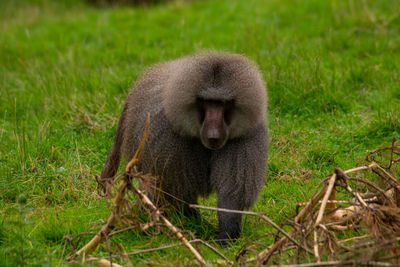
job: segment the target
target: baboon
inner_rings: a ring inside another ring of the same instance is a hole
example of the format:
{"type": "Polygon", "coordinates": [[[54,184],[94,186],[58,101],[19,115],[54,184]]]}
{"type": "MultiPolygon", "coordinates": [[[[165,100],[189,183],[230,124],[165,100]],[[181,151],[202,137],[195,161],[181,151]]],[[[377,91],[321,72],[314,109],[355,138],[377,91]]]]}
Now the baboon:
{"type": "MultiPolygon", "coordinates": [[[[198,54],[155,65],[148,70],[136,82],[126,101],[118,126],[114,142],[101,175],[102,178],[113,177],[118,169],[121,153],[128,160],[133,157],[144,132],[147,113],[151,114],[150,132],[138,165],[140,171],[158,176],[157,184],[166,202],[177,204],[176,198],[195,205],[199,196],[206,196],[213,192],[217,194],[219,208],[242,210],[250,208],[258,197],[265,179],[268,146],[267,139],[267,98],[265,85],[257,66],[242,55],[217,52],[204,52],[198,54]]],[[[218,240],[236,239],[241,233],[242,216],[238,214],[218,212],[219,228],[218,240]]],[[[154,193],[148,194],[155,199],[154,193]]]]}

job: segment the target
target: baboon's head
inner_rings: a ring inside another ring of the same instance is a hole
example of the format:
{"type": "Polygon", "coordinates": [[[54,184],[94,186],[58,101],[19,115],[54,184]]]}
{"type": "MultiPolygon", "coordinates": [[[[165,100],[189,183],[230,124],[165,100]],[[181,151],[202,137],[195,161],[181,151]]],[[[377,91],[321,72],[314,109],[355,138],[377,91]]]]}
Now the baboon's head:
{"type": "Polygon", "coordinates": [[[167,118],[175,131],[184,136],[199,138],[205,147],[213,150],[222,148],[229,139],[241,137],[261,123],[266,121],[266,89],[260,73],[254,64],[241,55],[218,53],[214,52],[186,58],[178,62],[180,66],[169,82],[163,96],[163,105],[167,118]]]}

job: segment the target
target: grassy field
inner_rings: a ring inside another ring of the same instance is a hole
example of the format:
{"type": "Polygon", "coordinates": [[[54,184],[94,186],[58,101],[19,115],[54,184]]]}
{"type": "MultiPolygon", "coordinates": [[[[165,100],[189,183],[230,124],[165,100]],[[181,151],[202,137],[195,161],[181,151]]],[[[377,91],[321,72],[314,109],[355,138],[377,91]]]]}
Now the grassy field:
{"type": "MultiPolygon", "coordinates": [[[[400,135],[400,2],[395,0],[375,1],[326,1],[260,0],[238,1],[172,1],[152,6],[94,7],[77,0],[52,1],[48,0],[13,1],[2,0],[0,7],[0,266],[32,265],[62,265],[71,247],[64,248],[64,235],[76,235],[92,224],[102,222],[109,213],[106,203],[97,195],[94,175],[100,173],[115,132],[117,122],[130,86],[144,69],[154,63],[189,54],[204,49],[214,49],[245,54],[259,64],[268,85],[269,105],[270,153],[266,185],[254,210],[262,212],[278,223],[294,212],[295,204],[310,197],[316,184],[337,166],[344,168],[352,167],[370,151],[400,135]]],[[[159,246],[172,242],[170,235],[164,234],[154,237],[131,231],[120,237],[127,251],[159,246]]],[[[192,257],[184,248],[131,257],[133,263],[171,263],[190,262],[192,257]]],[[[243,237],[224,253],[233,259],[237,249],[247,242],[271,230],[255,218],[245,217],[243,237]]],[[[214,229],[204,227],[198,237],[211,239],[214,229]]],[[[214,227],[218,220],[213,212],[201,212],[214,227]]],[[[202,200],[202,204],[215,205],[215,197],[202,200]]],[[[205,252],[206,257],[215,258],[211,252],[205,252]]]]}

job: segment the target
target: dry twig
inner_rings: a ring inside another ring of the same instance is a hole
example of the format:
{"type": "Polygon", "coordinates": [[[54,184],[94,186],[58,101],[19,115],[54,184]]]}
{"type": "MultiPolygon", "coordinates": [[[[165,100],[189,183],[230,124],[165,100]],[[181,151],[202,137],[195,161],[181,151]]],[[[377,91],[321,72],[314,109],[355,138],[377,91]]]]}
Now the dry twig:
{"type": "MultiPolygon", "coordinates": [[[[139,160],[145,144],[149,132],[150,122],[150,115],[148,115],[144,134],[140,144],[134,156],[127,165],[124,175],[124,179],[120,183],[118,191],[113,200],[113,210],[111,215],[105,224],[97,234],[83,247],[72,255],[68,260],[71,260],[83,254],[83,258],[95,250],[104,239],[107,241],[107,247],[110,253],[111,253],[109,241],[109,235],[113,228],[121,217],[122,205],[123,200],[128,190],[128,189],[136,194],[142,202],[154,212],[154,216],[159,218],[177,237],[191,252],[202,266],[206,265],[205,261],[197,250],[191,245],[178,228],[173,225],[170,221],[163,216],[159,210],[144,193],[133,186],[131,182],[133,168],[135,167],[139,160]]],[[[105,264],[112,265],[112,256],[109,261],[103,258],[96,260],[99,264],[105,264]]]]}
{"type": "Polygon", "coordinates": [[[294,228],[285,235],[278,230],[277,235],[283,235],[278,241],[257,253],[256,257],[250,258],[246,262],[256,261],[266,265],[271,258],[277,251],[284,251],[289,236],[298,242],[291,242],[297,246],[297,256],[304,246],[311,245],[314,250],[315,263],[299,264],[292,266],[324,266],[364,264],[379,266],[393,266],[399,256],[400,244],[396,242],[388,243],[382,242],[381,238],[400,235],[400,207],[398,207],[400,200],[400,183],[391,170],[400,160],[400,147],[393,141],[391,146],[379,149],[367,156],[367,165],[360,166],[344,171],[336,167],[334,173],[323,180],[325,186],[320,190],[314,193],[310,201],[297,204],[296,209],[297,213],[294,217],[294,222],[290,224],[294,228]],[[335,234],[335,230],[344,231],[361,228],[368,233],[342,240],[335,234]],[[376,249],[371,249],[370,245],[362,247],[344,247],[341,243],[354,243],[358,244],[371,243],[371,241],[365,242],[365,236],[369,240],[374,239],[373,243],[376,249]],[[381,156],[388,152],[390,156],[386,158],[391,162],[385,166],[383,162],[376,162],[373,153],[377,153],[381,156]],[[376,174],[380,183],[376,184],[362,177],[372,172],[376,174]],[[337,200],[337,191],[341,195],[349,198],[345,200],[337,200]],[[338,260],[332,261],[321,261],[326,257],[338,260]],[[355,178],[348,175],[356,173],[360,176],[355,178]],[[389,185],[390,187],[381,188],[378,184],[389,185]],[[353,189],[349,182],[356,185],[357,191],[353,189]],[[359,256],[360,260],[355,259],[350,261],[347,259],[359,256]]]}
{"type": "MultiPolygon", "coordinates": [[[[276,230],[275,242],[258,250],[260,244],[251,241],[237,253],[236,259],[240,265],[252,263],[264,264],[287,252],[286,258],[299,264],[279,265],[298,267],[363,265],[378,266],[398,266],[400,257],[400,182],[393,170],[400,162],[400,146],[393,140],[391,146],[380,148],[368,154],[365,165],[346,170],[337,169],[320,183],[324,186],[317,189],[308,202],[299,203],[296,207],[296,212],[286,224],[293,228],[287,232],[263,214],[249,211],[231,210],[190,204],[191,208],[196,208],[255,216],[260,218],[276,230]],[[346,231],[356,229],[351,238],[340,239],[335,230],[346,231]],[[366,178],[369,173],[375,177],[374,183],[366,178]],[[255,256],[246,259],[246,252],[254,252],[255,256]],[[306,260],[315,262],[299,263],[306,260]],[[388,165],[383,161],[388,160],[388,165]]],[[[166,218],[145,193],[132,184],[133,178],[146,180],[147,176],[134,171],[147,137],[150,120],[148,117],[145,132],[140,145],[131,161],[127,164],[125,172],[117,177],[122,177],[112,203],[112,213],[100,230],[87,244],[70,256],[70,261],[80,257],[87,262],[96,262],[103,266],[120,266],[112,262],[112,258],[122,258],[127,266],[131,266],[129,256],[181,246],[186,246],[202,266],[206,265],[204,258],[192,245],[196,243],[204,245],[222,258],[217,264],[235,264],[219,251],[201,239],[188,240],[177,227],[166,218]],[[176,236],[180,243],[130,252],[125,252],[124,248],[113,240],[114,236],[133,229],[145,230],[158,225],[164,225],[176,236]],[[142,224],[134,215],[133,195],[145,209],[152,220],[142,224]],[[89,256],[104,240],[109,257],[103,258],[89,256]],[[116,245],[119,252],[113,252],[111,247],[116,245]],[[126,226],[118,230],[113,228],[122,226],[126,226]]],[[[114,180],[106,179],[98,182],[105,184],[106,191],[113,191],[114,180]]],[[[81,235],[90,233],[85,232],[77,237],[67,239],[72,245],[81,235]]]]}

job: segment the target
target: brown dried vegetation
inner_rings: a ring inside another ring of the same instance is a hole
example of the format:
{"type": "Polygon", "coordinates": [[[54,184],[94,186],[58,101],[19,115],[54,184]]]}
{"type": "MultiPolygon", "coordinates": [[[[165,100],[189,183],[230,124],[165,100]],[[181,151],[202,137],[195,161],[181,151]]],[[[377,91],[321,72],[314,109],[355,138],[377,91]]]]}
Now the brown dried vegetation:
{"type": "MultiPolygon", "coordinates": [[[[282,223],[280,227],[263,214],[243,211],[229,211],[259,217],[267,224],[276,229],[275,242],[267,247],[259,242],[249,242],[237,252],[235,262],[240,265],[249,265],[292,264],[289,266],[345,266],[350,265],[395,266],[400,265],[400,183],[399,179],[400,167],[400,147],[394,138],[391,146],[380,148],[368,154],[365,160],[357,167],[344,171],[338,168],[323,180],[308,202],[298,203],[294,214],[282,223]]],[[[149,183],[153,177],[137,172],[135,166],[139,159],[147,134],[147,129],[137,153],[128,164],[124,173],[112,179],[98,181],[100,186],[113,199],[112,214],[96,234],[86,232],[76,237],[66,237],[66,241],[73,245],[85,234],[94,234],[90,242],[69,257],[70,262],[76,260],[80,257],[83,261],[90,262],[96,261],[100,265],[111,265],[113,259],[118,257],[128,266],[132,266],[129,256],[185,245],[200,265],[214,264],[231,265],[236,263],[226,258],[219,250],[203,240],[186,236],[164,216],[160,209],[153,204],[143,191],[135,187],[132,179],[139,179],[143,183],[149,183]],[[146,231],[151,228],[156,228],[155,234],[166,227],[180,242],[162,247],[130,252],[125,251],[123,245],[113,240],[113,236],[134,229],[146,231]],[[203,245],[218,255],[222,259],[213,262],[205,260],[199,251],[198,246],[194,247],[193,243],[203,245]],[[109,254],[109,258],[98,258],[89,256],[100,244],[109,254]],[[148,221],[143,224],[143,219],[139,220],[139,213],[146,212],[148,221]],[[120,181],[118,189],[114,186],[116,181],[120,181]]],[[[214,210],[219,210],[218,208],[195,205],[196,208],[214,210]]]]}

